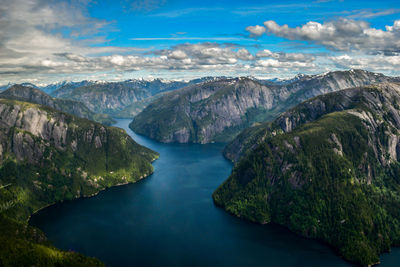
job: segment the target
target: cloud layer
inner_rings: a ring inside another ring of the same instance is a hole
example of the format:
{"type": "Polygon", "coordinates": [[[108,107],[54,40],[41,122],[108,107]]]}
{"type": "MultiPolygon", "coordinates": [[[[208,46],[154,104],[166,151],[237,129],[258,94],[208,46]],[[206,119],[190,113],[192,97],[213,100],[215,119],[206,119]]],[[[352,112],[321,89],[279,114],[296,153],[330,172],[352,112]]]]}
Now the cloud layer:
{"type": "MultiPolygon", "coordinates": [[[[290,68],[294,71],[307,71],[316,66],[312,63],[315,57],[298,54],[276,53],[263,50],[251,52],[247,49],[238,45],[204,42],[195,44],[185,43],[161,50],[153,49],[139,49],[132,47],[114,47],[102,45],[107,41],[101,34],[105,33],[113,25],[109,22],[92,18],[87,15],[87,9],[88,1],[43,1],[21,0],[5,0],[4,4],[0,6],[0,69],[0,83],[5,83],[9,81],[24,81],[34,79],[44,80],[52,75],[72,76],[77,73],[81,74],[85,73],[89,74],[109,72],[118,73],[147,70],[153,72],[161,70],[178,71],[191,71],[196,72],[217,70],[228,75],[244,75],[254,72],[271,72],[279,70],[286,71],[290,68]]],[[[218,41],[242,39],[238,37],[221,37],[218,41]]]]}
{"type": "Polygon", "coordinates": [[[370,27],[369,23],[365,21],[355,20],[344,18],[339,19],[322,23],[310,21],[303,25],[292,28],[287,25],[278,25],[275,21],[269,20],[264,22],[264,27],[259,25],[246,27],[246,30],[253,36],[259,36],[264,33],[271,34],[290,40],[295,40],[306,41],[321,45],[331,50],[338,51],[362,51],[367,53],[376,54],[382,53],[387,54],[400,53],[400,20],[394,21],[393,25],[389,25],[383,30],[370,27]]]}

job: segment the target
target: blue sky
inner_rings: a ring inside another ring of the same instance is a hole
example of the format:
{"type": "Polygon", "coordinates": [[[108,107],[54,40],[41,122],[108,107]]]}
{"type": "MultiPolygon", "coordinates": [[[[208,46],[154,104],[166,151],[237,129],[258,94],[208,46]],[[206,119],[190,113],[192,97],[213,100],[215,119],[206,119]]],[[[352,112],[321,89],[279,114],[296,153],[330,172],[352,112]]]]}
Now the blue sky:
{"type": "Polygon", "coordinates": [[[225,75],[230,76],[249,75],[266,78],[279,77],[289,77],[299,73],[311,74],[340,69],[361,68],[393,75],[400,75],[400,5],[395,1],[352,1],[348,0],[292,1],[215,1],[139,0],[102,1],[78,0],[60,1],[26,0],[1,0],[0,14],[5,14],[0,22],[2,29],[0,33],[0,83],[17,82],[51,83],[61,80],[80,80],[84,79],[117,80],[136,78],[161,77],[167,79],[185,79],[210,75],[225,75]]]}

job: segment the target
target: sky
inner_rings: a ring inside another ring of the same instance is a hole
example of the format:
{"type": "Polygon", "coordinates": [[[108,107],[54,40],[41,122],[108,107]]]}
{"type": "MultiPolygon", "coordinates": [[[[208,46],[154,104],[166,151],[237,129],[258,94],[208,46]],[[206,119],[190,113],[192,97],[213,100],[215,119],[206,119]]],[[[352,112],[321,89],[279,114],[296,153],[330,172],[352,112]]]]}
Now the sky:
{"type": "Polygon", "coordinates": [[[263,1],[205,0],[201,1],[155,0],[72,0],[63,1],[39,0],[0,0],[0,84],[30,82],[41,85],[62,81],[97,80],[114,81],[139,78],[188,79],[206,76],[253,76],[261,78],[287,78],[300,73],[313,74],[336,70],[363,69],[400,77],[400,6],[398,1],[384,0],[377,1],[365,0],[263,1]]]}

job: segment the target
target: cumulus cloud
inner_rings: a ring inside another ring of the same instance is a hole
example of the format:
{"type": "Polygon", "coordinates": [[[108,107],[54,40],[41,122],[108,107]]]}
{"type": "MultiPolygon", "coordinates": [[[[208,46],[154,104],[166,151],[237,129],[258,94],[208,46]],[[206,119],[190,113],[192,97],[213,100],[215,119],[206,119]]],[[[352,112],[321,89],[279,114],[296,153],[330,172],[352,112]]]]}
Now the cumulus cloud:
{"type": "MultiPolygon", "coordinates": [[[[384,30],[371,27],[369,23],[365,21],[355,20],[344,18],[339,19],[322,23],[310,21],[303,25],[293,28],[286,25],[280,25],[271,20],[264,22],[265,29],[266,33],[271,34],[291,40],[301,40],[310,42],[324,46],[329,49],[337,51],[363,51],[367,53],[372,53],[376,54],[383,53],[400,53],[400,20],[396,20],[393,25],[386,26],[384,30]]],[[[248,31],[254,35],[250,28],[248,31]]],[[[260,33],[262,30],[258,30],[260,33]]]]}
{"type": "Polygon", "coordinates": [[[73,37],[69,38],[63,35],[62,29],[69,28],[72,35],[82,38],[86,31],[94,33],[108,24],[107,22],[90,18],[84,14],[84,1],[72,1],[68,2],[54,1],[3,0],[0,9],[0,63],[4,68],[9,65],[8,72],[20,71],[25,69],[28,71],[33,69],[36,64],[38,68],[43,67],[41,62],[47,62],[51,58],[53,53],[64,52],[71,52],[83,48],[75,43],[73,37]],[[13,69],[14,64],[18,66],[18,69],[13,69]],[[80,33],[75,33],[78,28],[80,33]]]}
{"type": "Polygon", "coordinates": [[[91,46],[98,44],[104,44],[107,40],[99,34],[110,30],[110,22],[93,18],[87,15],[87,6],[90,1],[82,0],[59,1],[53,0],[46,1],[36,0],[3,0],[0,6],[0,69],[1,82],[24,80],[32,79],[27,76],[34,76],[38,74],[70,73],[82,69],[77,67],[79,61],[81,65],[87,64],[87,59],[83,56],[109,53],[125,53],[142,50],[131,47],[91,46]]]}
{"type": "Polygon", "coordinates": [[[246,27],[246,31],[250,32],[250,36],[261,36],[264,32],[265,34],[266,30],[265,27],[258,25],[254,26],[250,26],[246,27]]]}
{"type": "MultiPolygon", "coordinates": [[[[62,69],[68,67],[69,71],[95,70],[100,71],[111,69],[121,71],[158,70],[192,70],[196,71],[209,70],[220,70],[226,73],[243,72],[244,70],[267,71],[273,69],[284,69],[287,71],[290,67],[294,70],[309,70],[315,67],[312,56],[292,53],[286,53],[280,52],[274,53],[270,52],[270,55],[266,55],[267,50],[260,51],[255,56],[246,49],[233,46],[210,43],[187,44],[175,45],[169,49],[157,50],[139,55],[115,55],[96,57],[87,57],[79,55],[67,53],[60,53],[56,55],[68,60],[67,65],[63,64],[60,65],[54,64],[54,68],[60,67],[62,69]],[[261,59],[266,57],[270,57],[270,59],[261,59]]],[[[46,62],[47,67],[54,63],[52,62],[46,62]]]]}
{"type": "Polygon", "coordinates": [[[209,65],[224,65],[237,63],[239,60],[246,61],[252,60],[253,56],[248,50],[244,48],[238,49],[234,47],[227,45],[223,45],[216,43],[205,42],[207,43],[191,44],[187,43],[178,45],[171,48],[152,52],[157,55],[164,55],[171,59],[183,59],[187,57],[191,59],[191,64],[200,66],[209,65]]]}

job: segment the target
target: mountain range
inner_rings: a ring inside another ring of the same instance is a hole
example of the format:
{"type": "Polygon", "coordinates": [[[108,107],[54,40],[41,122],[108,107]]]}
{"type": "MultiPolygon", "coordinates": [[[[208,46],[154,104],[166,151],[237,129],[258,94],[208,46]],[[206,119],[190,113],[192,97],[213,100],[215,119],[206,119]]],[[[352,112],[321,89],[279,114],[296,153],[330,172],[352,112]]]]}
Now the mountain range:
{"type": "Polygon", "coordinates": [[[161,142],[196,143],[227,142],[232,140],[244,129],[257,123],[274,119],[281,113],[305,100],[315,96],[352,87],[397,80],[397,78],[389,77],[379,74],[361,70],[351,70],[349,71],[338,71],[312,76],[299,76],[290,83],[278,85],[264,84],[256,80],[248,78],[230,78],[200,83],[167,93],[155,100],[136,116],[130,126],[136,132],[157,140],[161,142]]]}
{"type": "Polygon", "coordinates": [[[58,98],[81,101],[92,111],[98,113],[105,113],[117,117],[124,117],[128,116],[130,118],[140,112],[156,95],[181,88],[191,84],[195,84],[205,81],[222,79],[223,77],[206,77],[187,81],[167,81],[159,79],[147,80],[128,80],[120,82],[110,82],[96,83],[77,87],[63,86],[51,93],[52,96],[58,98]]]}

